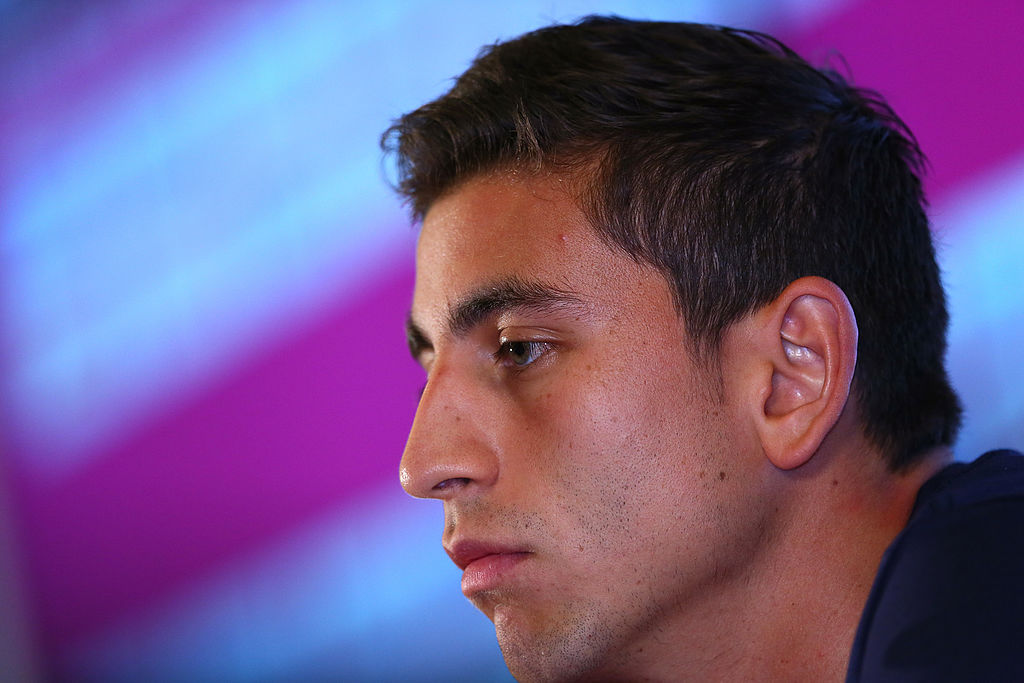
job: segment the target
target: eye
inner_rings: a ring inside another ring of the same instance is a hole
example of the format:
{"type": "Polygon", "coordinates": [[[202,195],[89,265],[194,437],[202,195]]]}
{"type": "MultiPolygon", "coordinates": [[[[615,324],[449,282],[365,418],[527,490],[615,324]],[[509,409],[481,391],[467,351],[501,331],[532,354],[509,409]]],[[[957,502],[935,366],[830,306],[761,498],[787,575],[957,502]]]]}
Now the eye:
{"type": "Polygon", "coordinates": [[[498,362],[519,369],[527,367],[543,355],[548,345],[544,342],[503,340],[495,356],[498,362]]]}

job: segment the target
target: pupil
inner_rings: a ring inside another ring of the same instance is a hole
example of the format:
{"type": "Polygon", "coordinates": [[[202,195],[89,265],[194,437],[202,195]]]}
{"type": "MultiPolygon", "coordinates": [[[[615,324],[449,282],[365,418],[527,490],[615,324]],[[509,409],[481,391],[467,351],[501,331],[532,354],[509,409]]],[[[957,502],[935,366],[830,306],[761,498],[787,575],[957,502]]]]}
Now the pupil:
{"type": "Polygon", "coordinates": [[[522,364],[528,361],[528,348],[526,343],[522,342],[513,342],[510,346],[510,350],[513,362],[517,364],[522,364]]]}

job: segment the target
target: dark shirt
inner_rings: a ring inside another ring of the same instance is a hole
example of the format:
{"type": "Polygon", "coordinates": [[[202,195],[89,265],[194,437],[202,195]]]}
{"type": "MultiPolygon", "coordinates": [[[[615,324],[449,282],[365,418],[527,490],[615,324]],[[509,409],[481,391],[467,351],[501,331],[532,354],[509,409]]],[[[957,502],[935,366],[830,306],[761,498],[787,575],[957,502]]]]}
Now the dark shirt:
{"type": "Polygon", "coordinates": [[[885,552],[857,631],[847,674],[848,682],[921,681],[1024,681],[1024,456],[1011,450],[991,451],[972,463],[955,463],[943,469],[921,488],[908,524],[885,552]]]}

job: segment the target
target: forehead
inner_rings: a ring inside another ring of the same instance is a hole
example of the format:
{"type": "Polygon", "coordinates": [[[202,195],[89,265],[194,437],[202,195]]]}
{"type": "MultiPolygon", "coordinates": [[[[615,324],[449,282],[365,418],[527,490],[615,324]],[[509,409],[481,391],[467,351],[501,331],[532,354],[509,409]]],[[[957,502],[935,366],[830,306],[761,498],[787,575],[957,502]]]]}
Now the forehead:
{"type": "Polygon", "coordinates": [[[552,174],[529,174],[504,173],[479,176],[469,180],[435,202],[424,219],[417,250],[417,273],[413,307],[414,317],[444,313],[437,309],[450,305],[463,292],[510,277],[531,281],[614,301],[614,289],[626,282],[657,280],[646,285],[665,289],[664,279],[651,268],[640,265],[619,250],[611,248],[602,241],[578,206],[569,178],[552,174]]]}

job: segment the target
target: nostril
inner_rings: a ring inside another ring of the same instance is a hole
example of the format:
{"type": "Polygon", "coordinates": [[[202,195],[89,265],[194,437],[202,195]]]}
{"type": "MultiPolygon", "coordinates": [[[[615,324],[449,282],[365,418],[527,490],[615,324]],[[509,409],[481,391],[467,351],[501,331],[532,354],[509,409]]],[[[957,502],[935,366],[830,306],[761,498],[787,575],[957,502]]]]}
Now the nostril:
{"type": "Polygon", "coordinates": [[[434,486],[434,490],[443,491],[454,488],[459,488],[465,486],[470,482],[470,478],[461,477],[459,478],[450,478],[440,482],[434,486]]]}

